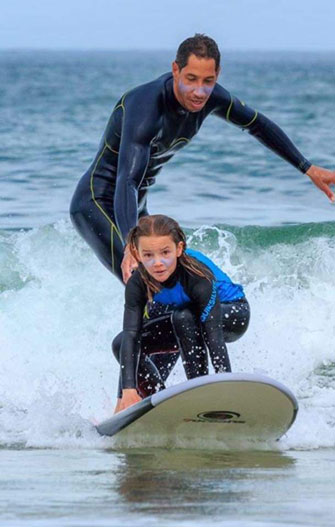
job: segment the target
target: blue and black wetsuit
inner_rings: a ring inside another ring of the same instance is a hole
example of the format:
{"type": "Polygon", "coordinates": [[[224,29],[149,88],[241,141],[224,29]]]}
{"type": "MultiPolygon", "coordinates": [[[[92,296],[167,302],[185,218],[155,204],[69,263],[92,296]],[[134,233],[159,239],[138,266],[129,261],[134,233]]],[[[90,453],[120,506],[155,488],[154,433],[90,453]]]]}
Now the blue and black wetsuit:
{"type": "Polygon", "coordinates": [[[226,343],[236,340],[246,332],[249,323],[250,311],[242,286],[235,283],[208,258],[198,251],[187,250],[188,255],[200,261],[210,269],[213,274],[213,280],[201,277],[187,270],[179,263],[175,271],[162,285],[162,289],[154,295],[152,303],[148,304],[147,290],[139,271],[135,271],[127,283],[125,293],[125,305],[123,331],[113,340],[113,351],[121,367],[121,379],[118,396],[121,397],[122,388],[136,388],[143,397],[165,388],[164,383],[181,354],[186,374],[188,379],[208,374],[207,346],[213,367],[215,372],[230,372],[231,368],[226,343]]]}
{"type": "Polygon", "coordinates": [[[135,226],[139,217],[147,214],[147,192],[164,164],[180,149],[187,145],[197,132],[208,115],[213,114],[247,131],[265,145],[301,171],[306,172],[311,165],[301,154],[280,128],[266,117],[247,106],[220,85],[216,84],[205,106],[198,112],[189,112],[178,103],[173,91],[173,78],[171,73],[167,73],[152,82],[139,86],[125,94],[116,105],[109,120],[96,157],[88,170],[80,180],[72,200],[70,212],[73,223],[104,265],[122,280],[120,265],[126,238],[130,229],[135,226]]]}

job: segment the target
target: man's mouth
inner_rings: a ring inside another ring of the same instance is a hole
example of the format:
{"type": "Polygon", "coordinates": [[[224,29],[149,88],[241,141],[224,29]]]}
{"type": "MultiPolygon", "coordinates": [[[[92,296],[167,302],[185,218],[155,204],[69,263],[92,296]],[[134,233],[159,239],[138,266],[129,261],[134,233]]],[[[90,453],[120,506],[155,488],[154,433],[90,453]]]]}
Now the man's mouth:
{"type": "Polygon", "coordinates": [[[205,100],[193,99],[191,99],[191,103],[195,106],[197,107],[202,106],[205,102],[205,100]]]}

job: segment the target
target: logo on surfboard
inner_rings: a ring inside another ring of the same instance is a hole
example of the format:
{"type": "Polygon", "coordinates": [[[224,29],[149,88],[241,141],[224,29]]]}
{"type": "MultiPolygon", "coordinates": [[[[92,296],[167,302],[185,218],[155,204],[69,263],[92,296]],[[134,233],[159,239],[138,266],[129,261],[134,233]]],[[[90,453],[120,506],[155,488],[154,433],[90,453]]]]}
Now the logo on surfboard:
{"type": "Polygon", "coordinates": [[[241,414],[237,413],[237,412],[221,410],[222,411],[209,411],[203,412],[198,414],[196,419],[186,418],[183,420],[186,422],[206,422],[225,423],[244,424],[246,421],[240,420],[241,414]]]}

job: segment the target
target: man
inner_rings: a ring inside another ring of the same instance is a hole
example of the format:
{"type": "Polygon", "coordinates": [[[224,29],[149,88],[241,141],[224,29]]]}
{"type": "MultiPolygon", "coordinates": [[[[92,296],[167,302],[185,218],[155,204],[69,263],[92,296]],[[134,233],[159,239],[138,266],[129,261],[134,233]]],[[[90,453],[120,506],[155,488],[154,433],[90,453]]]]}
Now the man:
{"type": "Polygon", "coordinates": [[[204,120],[209,114],[213,114],[246,130],[257,139],[302,172],[307,174],[316,186],[326,194],[331,201],[335,201],[335,196],[328,185],[335,183],[335,173],[313,165],[300,153],[280,128],[266,117],[252,109],[236,98],[216,82],[220,71],[220,54],[216,42],[204,35],[197,34],[181,43],[178,49],[176,59],[172,66],[172,73],[165,74],[153,81],[137,87],[125,94],[116,105],[107,126],[96,157],[91,166],[79,183],[72,200],[70,214],[75,227],[93,249],[102,263],[120,279],[126,282],[136,264],[125,243],[128,232],[136,224],[139,217],[148,214],[146,206],[148,189],[155,181],[156,176],[163,166],[176,152],[187,144],[198,131],[204,120]]]}

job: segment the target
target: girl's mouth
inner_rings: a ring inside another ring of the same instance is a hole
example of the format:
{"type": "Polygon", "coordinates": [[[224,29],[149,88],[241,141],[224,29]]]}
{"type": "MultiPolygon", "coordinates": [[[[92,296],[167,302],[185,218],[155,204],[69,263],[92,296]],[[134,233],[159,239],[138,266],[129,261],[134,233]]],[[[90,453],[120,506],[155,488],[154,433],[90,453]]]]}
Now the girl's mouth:
{"type": "Polygon", "coordinates": [[[166,270],[160,270],[158,271],[154,271],[155,276],[158,278],[163,277],[166,272],[166,270]]]}

